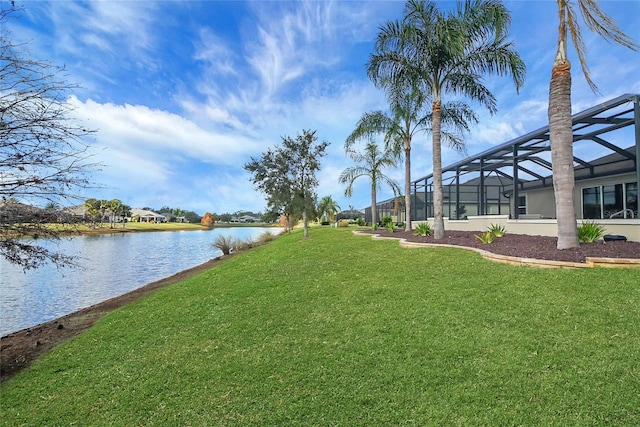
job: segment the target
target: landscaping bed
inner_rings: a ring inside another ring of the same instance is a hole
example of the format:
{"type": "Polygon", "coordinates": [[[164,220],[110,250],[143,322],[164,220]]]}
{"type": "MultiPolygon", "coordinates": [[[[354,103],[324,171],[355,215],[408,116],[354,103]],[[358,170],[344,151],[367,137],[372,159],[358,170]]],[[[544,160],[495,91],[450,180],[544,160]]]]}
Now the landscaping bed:
{"type": "Polygon", "coordinates": [[[515,257],[559,261],[584,263],[587,257],[615,258],[636,259],[640,258],[640,242],[620,241],[582,243],[579,248],[558,250],[556,237],[513,234],[508,233],[501,237],[497,238],[491,243],[483,243],[475,236],[483,233],[479,231],[474,232],[464,231],[445,231],[445,239],[435,240],[432,235],[424,237],[416,235],[415,231],[396,230],[392,233],[384,229],[376,230],[363,230],[363,232],[380,235],[382,237],[390,237],[404,239],[411,242],[463,246],[481,249],[495,254],[515,257]]]}

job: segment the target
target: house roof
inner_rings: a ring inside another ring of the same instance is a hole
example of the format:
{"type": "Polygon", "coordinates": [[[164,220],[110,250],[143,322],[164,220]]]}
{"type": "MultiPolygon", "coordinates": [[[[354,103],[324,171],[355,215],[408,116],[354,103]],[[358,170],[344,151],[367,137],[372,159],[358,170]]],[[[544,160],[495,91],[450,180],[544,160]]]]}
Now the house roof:
{"type": "Polygon", "coordinates": [[[165,216],[161,214],[148,210],[141,209],[137,208],[132,208],[131,211],[131,217],[136,216],[138,215],[142,217],[156,217],[160,218],[160,217],[164,218],[165,216]]]}

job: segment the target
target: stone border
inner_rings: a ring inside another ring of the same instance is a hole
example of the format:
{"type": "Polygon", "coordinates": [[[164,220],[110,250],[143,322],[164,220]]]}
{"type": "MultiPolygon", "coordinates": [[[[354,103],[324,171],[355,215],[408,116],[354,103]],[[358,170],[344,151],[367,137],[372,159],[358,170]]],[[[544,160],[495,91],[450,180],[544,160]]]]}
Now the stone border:
{"type": "Polygon", "coordinates": [[[401,247],[409,248],[426,247],[444,247],[455,248],[474,251],[480,254],[487,260],[514,265],[525,265],[543,268],[582,268],[605,267],[613,268],[618,267],[640,267],[640,259],[616,258],[586,257],[586,263],[581,263],[516,257],[497,254],[477,248],[459,245],[441,244],[410,242],[403,238],[399,238],[379,235],[380,234],[367,233],[354,230],[353,234],[364,236],[369,235],[375,240],[398,240],[401,247]]]}

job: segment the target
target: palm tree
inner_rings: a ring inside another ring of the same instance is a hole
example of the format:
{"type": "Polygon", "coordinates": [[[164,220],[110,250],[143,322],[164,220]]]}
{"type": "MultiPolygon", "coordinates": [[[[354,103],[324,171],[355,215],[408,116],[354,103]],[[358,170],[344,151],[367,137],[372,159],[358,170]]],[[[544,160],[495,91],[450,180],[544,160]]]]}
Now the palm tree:
{"type": "MultiPolygon", "coordinates": [[[[397,80],[387,79],[381,82],[381,86],[386,90],[391,112],[390,116],[381,111],[376,111],[363,114],[356,127],[346,140],[345,149],[349,149],[355,142],[364,138],[368,139],[378,134],[383,134],[386,148],[396,153],[404,152],[405,176],[405,194],[410,194],[411,186],[411,146],[414,135],[420,131],[429,131],[430,116],[424,113],[425,100],[423,92],[414,84],[397,79],[397,80]]],[[[411,230],[411,199],[407,198],[405,225],[406,232],[411,230]]]]}
{"type": "MultiPolygon", "coordinates": [[[[434,238],[439,239],[444,238],[442,175],[442,162],[441,158],[443,113],[447,107],[443,102],[443,95],[447,93],[470,98],[485,106],[492,114],[496,112],[496,100],[483,81],[483,74],[511,75],[518,90],[523,84],[525,65],[506,38],[510,17],[507,10],[498,0],[478,1],[468,0],[458,4],[457,12],[446,15],[441,12],[434,1],[409,0],[405,6],[404,15],[402,22],[389,22],[381,30],[376,40],[375,51],[371,56],[368,66],[368,75],[378,86],[388,79],[419,80],[432,103],[432,141],[434,192],[434,238]]],[[[465,103],[451,104],[465,112],[458,115],[455,124],[467,129],[469,125],[459,121],[475,120],[476,116],[465,103]]]]}
{"type": "Polygon", "coordinates": [[[332,196],[324,196],[320,201],[317,208],[318,212],[318,216],[322,218],[323,217],[328,218],[329,221],[332,221],[335,214],[340,211],[340,207],[337,202],[332,199],[332,196]]]}
{"type": "Polygon", "coordinates": [[[120,214],[121,211],[123,206],[122,202],[118,199],[111,199],[113,200],[109,200],[106,204],[106,209],[110,210],[110,228],[114,228],[115,224],[116,216],[120,214]]]}
{"type": "Polygon", "coordinates": [[[397,164],[397,153],[389,150],[381,152],[378,146],[373,142],[369,142],[366,146],[363,153],[357,152],[350,148],[345,150],[350,158],[358,165],[353,167],[348,167],[340,174],[339,179],[340,184],[347,184],[345,191],[345,196],[351,197],[354,183],[358,178],[367,177],[371,179],[371,194],[372,226],[375,227],[377,223],[376,212],[376,195],[378,190],[383,182],[390,186],[396,195],[400,192],[400,188],[396,182],[383,173],[383,169],[387,167],[395,167],[397,164]]]}
{"type": "MultiPolygon", "coordinates": [[[[574,200],[573,131],[571,113],[571,65],[567,55],[567,31],[570,35],[577,53],[585,79],[592,90],[597,91],[595,83],[591,80],[586,59],[586,47],[583,42],[573,3],[569,0],[557,0],[559,21],[559,30],[556,55],[553,65],[550,83],[548,111],[554,191],[558,232],[557,248],[562,249],[579,247],[574,200]]],[[[638,50],[638,46],[626,34],[622,33],[610,17],[600,10],[596,0],[576,0],[582,16],[588,28],[603,37],[633,50],[638,50]]]]}

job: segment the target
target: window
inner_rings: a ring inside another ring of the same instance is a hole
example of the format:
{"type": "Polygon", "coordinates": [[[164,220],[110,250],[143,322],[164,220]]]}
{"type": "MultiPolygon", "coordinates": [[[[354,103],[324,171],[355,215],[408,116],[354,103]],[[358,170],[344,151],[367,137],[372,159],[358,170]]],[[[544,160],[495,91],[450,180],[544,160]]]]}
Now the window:
{"type": "Polygon", "coordinates": [[[613,216],[620,216],[623,212],[624,208],[623,189],[623,184],[616,184],[614,185],[607,185],[602,187],[603,191],[603,202],[604,209],[603,214],[603,218],[609,218],[613,216]]]}
{"type": "MultiPolygon", "coordinates": [[[[638,205],[638,183],[627,183],[625,190],[626,195],[625,199],[625,208],[631,210],[633,213],[633,218],[639,218],[638,205]]],[[[625,215],[626,219],[630,215],[625,215]]]]}
{"type": "Polygon", "coordinates": [[[601,218],[601,206],[600,187],[591,187],[587,188],[583,188],[582,192],[583,212],[583,219],[597,219],[601,218]]]}
{"type": "Polygon", "coordinates": [[[614,184],[601,186],[587,187],[582,189],[582,202],[583,218],[586,219],[633,218],[638,218],[637,183],[627,183],[625,184],[614,184]]]}
{"type": "Polygon", "coordinates": [[[517,211],[519,216],[520,215],[527,214],[527,200],[526,195],[524,195],[518,197],[517,211]]]}

